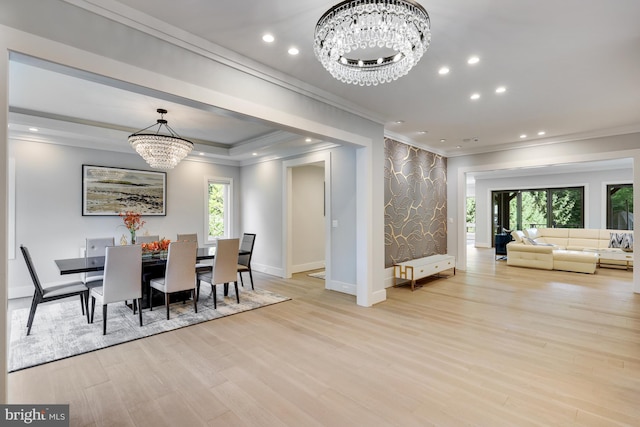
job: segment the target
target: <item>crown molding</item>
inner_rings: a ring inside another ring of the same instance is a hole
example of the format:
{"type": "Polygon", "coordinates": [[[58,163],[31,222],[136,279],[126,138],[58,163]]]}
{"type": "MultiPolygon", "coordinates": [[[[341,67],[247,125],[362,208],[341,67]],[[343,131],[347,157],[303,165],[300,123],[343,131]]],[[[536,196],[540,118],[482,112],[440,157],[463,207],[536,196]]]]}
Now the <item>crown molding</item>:
{"type": "Polygon", "coordinates": [[[356,104],[260,63],[221,46],[122,4],[114,0],[62,0],[67,3],[119,23],[200,55],[263,80],[364,118],[379,124],[384,124],[385,120],[374,112],[364,109],[356,104]]]}

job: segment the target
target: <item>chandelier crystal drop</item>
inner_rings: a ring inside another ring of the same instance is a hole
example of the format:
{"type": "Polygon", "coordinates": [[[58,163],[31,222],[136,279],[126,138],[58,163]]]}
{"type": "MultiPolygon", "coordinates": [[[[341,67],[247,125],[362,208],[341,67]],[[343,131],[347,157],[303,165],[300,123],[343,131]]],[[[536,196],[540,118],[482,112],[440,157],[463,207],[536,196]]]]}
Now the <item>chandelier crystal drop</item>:
{"type": "Polygon", "coordinates": [[[319,20],[315,28],[314,51],[317,58],[333,77],[345,83],[369,86],[393,81],[407,74],[415,66],[429,46],[431,38],[429,15],[421,5],[412,0],[348,0],[340,3],[328,10],[319,20]],[[360,56],[373,56],[373,52],[381,54],[376,57],[364,58],[360,56]]]}
{"type": "Polygon", "coordinates": [[[182,138],[168,125],[167,121],[163,118],[167,111],[163,109],[157,109],[157,112],[161,114],[161,118],[157,120],[157,123],[139,131],[129,136],[128,140],[131,145],[136,151],[152,168],[163,169],[172,169],[185,157],[191,152],[194,146],[192,142],[182,138]],[[158,126],[155,133],[146,132],[156,125],[158,126]],[[160,133],[163,127],[166,129],[167,135],[160,133]]]}

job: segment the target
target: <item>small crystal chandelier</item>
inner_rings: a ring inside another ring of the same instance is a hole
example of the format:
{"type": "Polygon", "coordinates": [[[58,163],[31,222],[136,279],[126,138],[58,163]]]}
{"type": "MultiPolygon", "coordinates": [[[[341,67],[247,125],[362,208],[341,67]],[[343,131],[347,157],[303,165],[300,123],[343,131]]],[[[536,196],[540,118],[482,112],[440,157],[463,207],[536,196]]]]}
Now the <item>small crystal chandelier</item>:
{"type": "Polygon", "coordinates": [[[431,38],[429,15],[421,5],[412,0],[348,0],[335,5],[320,18],[315,28],[314,51],[317,58],[333,77],[345,83],[370,86],[392,81],[407,74],[420,59],[429,46],[431,38]],[[375,57],[359,58],[358,53],[366,55],[375,57]]]}
{"type": "Polygon", "coordinates": [[[191,152],[194,146],[192,142],[182,138],[167,124],[167,120],[163,118],[168,111],[164,109],[156,109],[161,116],[156,123],[129,136],[128,140],[131,145],[136,151],[152,168],[165,169],[172,169],[185,157],[191,152]],[[156,133],[146,133],[144,132],[157,125],[156,133]],[[160,134],[163,125],[169,135],[160,134]]]}

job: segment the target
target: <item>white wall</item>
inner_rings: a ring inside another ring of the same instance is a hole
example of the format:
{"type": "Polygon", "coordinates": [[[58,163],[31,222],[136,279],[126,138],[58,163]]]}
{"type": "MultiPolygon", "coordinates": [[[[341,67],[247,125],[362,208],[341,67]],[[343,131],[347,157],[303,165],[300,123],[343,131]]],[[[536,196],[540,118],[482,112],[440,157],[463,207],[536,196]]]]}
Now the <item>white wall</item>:
{"type": "MultiPolygon", "coordinates": [[[[10,155],[16,161],[16,245],[23,244],[29,248],[41,281],[48,282],[69,279],[74,277],[61,277],[53,260],[78,257],[87,237],[114,237],[117,243],[123,234],[128,235],[121,218],[114,216],[82,216],[82,164],[149,170],[148,166],[136,153],[126,154],[72,147],[54,144],[11,140],[10,145],[10,155]]],[[[200,243],[204,243],[205,215],[204,200],[205,177],[211,176],[231,178],[239,184],[240,176],[239,168],[198,162],[183,161],[174,169],[167,172],[167,216],[144,216],[146,223],[140,233],[156,234],[174,241],[178,233],[197,232],[200,243]]],[[[33,295],[33,287],[20,251],[16,248],[16,258],[9,261],[9,298],[33,295]]],[[[237,226],[233,229],[233,236],[239,236],[239,185],[234,186],[234,211],[237,217],[231,222],[237,226]]]]}
{"type": "Polygon", "coordinates": [[[604,189],[608,183],[631,183],[633,179],[633,169],[628,169],[612,170],[562,174],[513,177],[506,179],[476,179],[476,247],[491,247],[492,220],[491,209],[492,204],[491,192],[501,190],[550,188],[565,187],[585,187],[585,208],[584,212],[585,228],[602,229],[606,228],[606,195],[604,189]]]}
{"type": "MultiPolygon", "coordinates": [[[[280,249],[284,244],[282,240],[284,232],[282,225],[283,190],[284,183],[282,177],[283,160],[275,160],[242,167],[241,171],[242,193],[243,200],[241,210],[241,215],[244,231],[257,234],[252,264],[252,269],[280,276],[284,275],[284,260],[280,249]]],[[[356,183],[356,148],[345,146],[329,150],[331,158],[331,181],[328,191],[331,197],[330,204],[329,221],[338,220],[338,228],[331,228],[331,266],[332,270],[330,280],[335,284],[333,288],[354,294],[357,285],[356,264],[356,254],[358,250],[358,243],[356,239],[356,220],[357,210],[355,193],[356,183]]]]}
{"type": "Polygon", "coordinates": [[[325,239],[324,172],[324,167],[309,165],[293,167],[292,170],[292,273],[321,268],[325,267],[325,239]]]}

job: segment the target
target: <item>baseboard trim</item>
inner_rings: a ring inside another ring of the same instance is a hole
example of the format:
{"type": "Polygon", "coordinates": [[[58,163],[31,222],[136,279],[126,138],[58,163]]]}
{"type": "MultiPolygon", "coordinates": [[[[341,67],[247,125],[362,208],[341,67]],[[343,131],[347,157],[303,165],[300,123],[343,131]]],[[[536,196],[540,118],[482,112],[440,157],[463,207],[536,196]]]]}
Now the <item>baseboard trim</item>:
{"type": "Polygon", "coordinates": [[[383,302],[387,299],[387,296],[386,289],[384,289],[377,291],[373,292],[371,304],[374,305],[383,302]]]}
{"type": "Polygon", "coordinates": [[[325,268],[325,264],[324,260],[320,260],[322,261],[318,261],[307,263],[295,265],[294,264],[291,268],[291,272],[292,274],[313,270],[325,268]]]}
{"type": "Polygon", "coordinates": [[[328,281],[326,287],[326,288],[331,290],[356,296],[357,294],[357,288],[356,284],[349,283],[337,281],[328,281]]]}
{"type": "Polygon", "coordinates": [[[282,268],[279,268],[265,265],[252,263],[252,271],[256,271],[270,275],[283,278],[284,276],[284,272],[282,268]]]}

